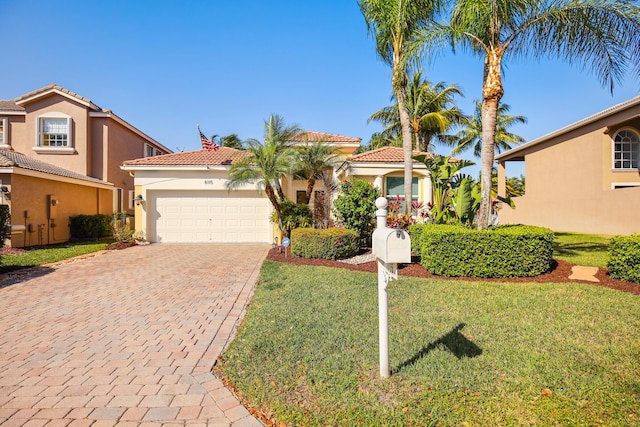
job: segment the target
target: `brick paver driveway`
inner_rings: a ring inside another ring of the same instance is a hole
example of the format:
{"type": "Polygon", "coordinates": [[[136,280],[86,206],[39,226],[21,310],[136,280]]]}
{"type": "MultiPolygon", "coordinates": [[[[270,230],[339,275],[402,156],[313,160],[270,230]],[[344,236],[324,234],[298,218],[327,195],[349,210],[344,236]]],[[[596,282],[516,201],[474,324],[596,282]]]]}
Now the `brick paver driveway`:
{"type": "Polygon", "coordinates": [[[261,264],[268,249],[268,245],[180,245],[157,244],[104,253],[97,256],[54,267],[16,280],[10,279],[0,282],[0,426],[108,426],[213,425],[261,426],[211,372],[215,360],[232,336],[253,291],[261,264]]]}

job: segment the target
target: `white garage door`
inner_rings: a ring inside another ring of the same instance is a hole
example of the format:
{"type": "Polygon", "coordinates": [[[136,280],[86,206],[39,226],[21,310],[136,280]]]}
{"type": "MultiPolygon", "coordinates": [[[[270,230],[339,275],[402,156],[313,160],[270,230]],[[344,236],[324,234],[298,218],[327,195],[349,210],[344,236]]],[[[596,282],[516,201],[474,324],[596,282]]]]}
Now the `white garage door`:
{"type": "Polygon", "coordinates": [[[259,194],[255,191],[155,191],[150,193],[148,215],[150,240],[155,242],[178,243],[218,242],[225,243],[271,242],[272,226],[270,222],[270,203],[264,194],[259,194]]]}

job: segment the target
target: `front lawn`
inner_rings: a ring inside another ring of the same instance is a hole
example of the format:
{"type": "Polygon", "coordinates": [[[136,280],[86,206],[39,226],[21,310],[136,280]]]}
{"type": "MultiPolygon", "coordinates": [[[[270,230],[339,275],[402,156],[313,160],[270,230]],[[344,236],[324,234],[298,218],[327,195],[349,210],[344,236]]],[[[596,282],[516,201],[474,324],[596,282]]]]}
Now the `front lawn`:
{"type": "Polygon", "coordinates": [[[239,333],[221,359],[220,369],[235,385],[248,404],[280,422],[295,426],[356,425],[405,426],[453,425],[484,426],[524,425],[638,425],[640,398],[640,310],[638,296],[586,284],[486,283],[400,277],[389,285],[390,362],[393,372],[390,379],[379,379],[377,274],[322,267],[298,266],[267,261],[263,265],[260,282],[239,333]]]}
{"type": "Polygon", "coordinates": [[[45,247],[33,248],[27,248],[24,253],[13,255],[3,255],[0,259],[0,273],[4,273],[24,268],[34,267],[67,259],[77,256],[95,252],[105,249],[114,240],[105,240],[97,242],[95,241],[87,242],[67,243],[45,247]]]}
{"type": "Polygon", "coordinates": [[[586,234],[555,232],[555,238],[553,246],[554,254],[554,258],[561,259],[570,263],[578,265],[591,266],[605,268],[608,260],[608,256],[607,252],[610,241],[610,236],[605,236],[586,234]]]}

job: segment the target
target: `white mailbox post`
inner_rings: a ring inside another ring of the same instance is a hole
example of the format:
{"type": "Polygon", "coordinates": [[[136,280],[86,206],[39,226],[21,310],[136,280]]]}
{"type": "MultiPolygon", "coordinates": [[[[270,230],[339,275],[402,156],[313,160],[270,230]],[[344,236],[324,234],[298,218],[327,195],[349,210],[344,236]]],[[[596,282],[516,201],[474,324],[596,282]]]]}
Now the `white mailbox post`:
{"type": "Polygon", "coordinates": [[[384,378],[389,377],[388,326],[388,303],[387,286],[390,281],[397,278],[397,263],[411,263],[411,245],[409,236],[403,229],[392,229],[387,227],[387,209],[388,203],[385,197],[381,197],[376,200],[376,207],[377,227],[372,236],[372,252],[377,257],[378,263],[379,331],[380,376],[384,378]]]}

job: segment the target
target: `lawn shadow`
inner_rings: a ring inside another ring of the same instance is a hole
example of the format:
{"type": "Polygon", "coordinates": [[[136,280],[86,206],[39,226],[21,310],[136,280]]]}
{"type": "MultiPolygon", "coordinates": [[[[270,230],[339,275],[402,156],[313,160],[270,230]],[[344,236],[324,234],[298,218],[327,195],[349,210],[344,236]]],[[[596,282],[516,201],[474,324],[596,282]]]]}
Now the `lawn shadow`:
{"type": "Polygon", "coordinates": [[[54,269],[50,267],[44,267],[39,266],[35,267],[24,268],[18,269],[14,269],[8,272],[3,272],[0,276],[0,289],[11,286],[36,277],[40,277],[48,274],[54,271],[54,269]]]}
{"type": "Polygon", "coordinates": [[[449,332],[421,349],[413,356],[396,367],[392,369],[392,373],[396,373],[409,366],[413,365],[430,352],[438,348],[444,347],[455,356],[459,359],[476,357],[482,355],[482,349],[460,332],[466,325],[465,323],[460,323],[449,332]]]}
{"type": "MultiPolygon", "coordinates": [[[[603,252],[607,252],[608,248],[608,244],[599,242],[577,242],[573,243],[565,242],[561,243],[556,239],[552,242],[552,247],[554,252],[554,256],[560,255],[561,256],[574,256],[582,253],[603,252]]],[[[557,238],[572,234],[570,233],[556,233],[557,238]]]]}

